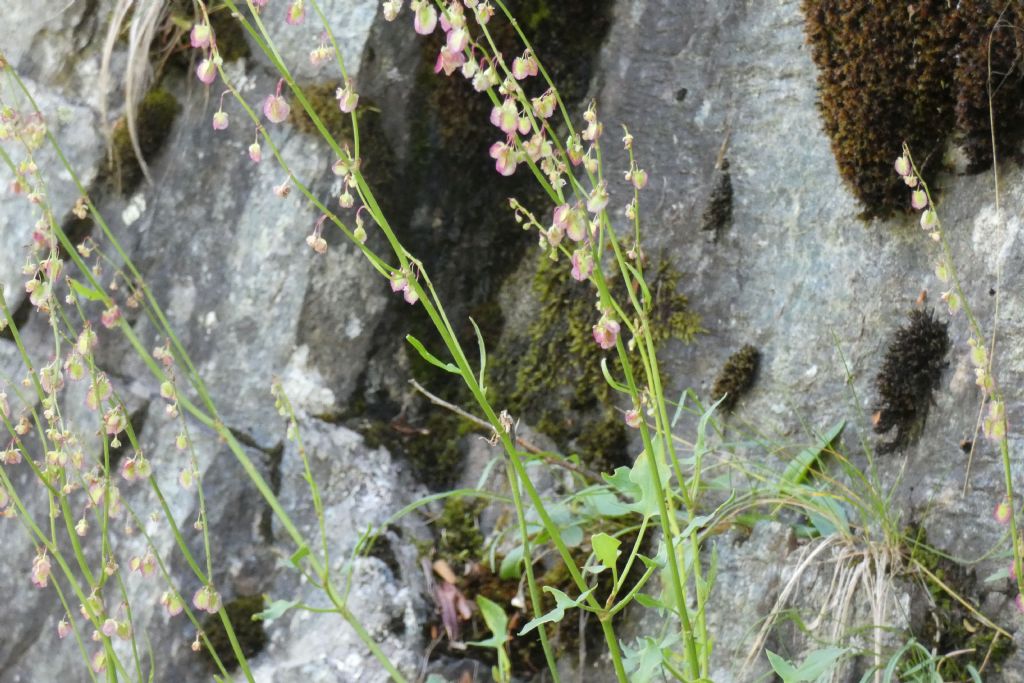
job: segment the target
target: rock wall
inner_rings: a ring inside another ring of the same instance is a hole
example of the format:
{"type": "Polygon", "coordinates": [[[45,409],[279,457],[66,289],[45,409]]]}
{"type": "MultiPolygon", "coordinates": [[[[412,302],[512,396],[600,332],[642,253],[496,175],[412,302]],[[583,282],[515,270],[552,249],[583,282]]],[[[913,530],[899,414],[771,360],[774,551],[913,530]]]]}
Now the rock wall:
{"type": "MultiPolygon", "coordinates": [[[[817,107],[818,73],[807,47],[801,2],[622,0],[568,9],[579,27],[565,70],[575,102],[593,96],[610,139],[626,123],[651,182],[642,195],[647,251],[671,262],[705,331],[692,344],[670,343],[662,354],[669,396],[691,386],[708,399],[715,374],[733,352],[750,343],[762,353],[757,382],[726,420],[714,461],[782,469],[786,461],[765,444],[803,444],[842,419],[848,421],[841,442],[855,464],[866,465],[859,443],[876,441],[869,422],[876,403],[873,383],[889,340],[921,295],[946,319],[933,266],[937,248],[907,215],[868,220],[840,177],[817,107]]],[[[317,527],[295,452],[268,390],[279,376],[297,408],[326,509],[333,559],[344,561],[365,529],[435,487],[459,482],[459,470],[480,472],[482,452],[443,475],[410,461],[413,446],[402,436],[379,440],[379,426],[427,424],[428,409],[405,385],[421,371],[400,342],[405,333],[423,328],[353,247],[330,235],[327,254],[314,256],[303,242],[317,217],[296,193],[284,200],[270,192],[283,178],[273,163],[252,164],[245,153],[252,133],[239,124],[219,133],[209,126],[220,92],[206,92],[185,68],[160,81],[181,106],[160,151],[147,160],[153,180],[124,197],[110,188],[99,193],[101,209],[167,312],[224,417],[292,515],[311,533],[317,527]]],[[[407,11],[397,24],[384,23],[375,0],[322,2],[367,102],[368,175],[394,207],[397,230],[424,259],[458,320],[498,301],[494,342],[525,325],[537,303],[528,286],[537,264],[503,205],[505,197],[526,192],[530,179],[497,179],[486,156],[487,129],[467,122],[479,112],[444,108],[460,96],[454,85],[430,74],[433,46],[413,33],[407,11]]],[[[968,355],[966,323],[961,316],[950,319],[951,354],[920,439],[876,463],[900,527],[920,526],[936,549],[972,563],[965,589],[991,619],[1021,638],[1009,580],[980,581],[1005,565],[1005,531],[991,516],[1005,489],[994,445],[978,438],[968,484],[961,441],[974,439],[980,399],[968,355]]],[[[991,175],[937,174],[941,214],[967,296],[986,330],[998,331],[997,378],[1006,391],[1014,474],[1020,476],[1024,314],[1023,171],[1007,160],[999,166],[998,205],[991,175]]],[[[89,0],[40,13],[37,4],[13,0],[0,35],[0,50],[34,90],[71,162],[88,184],[104,175],[107,162],[97,81],[102,42],[113,3],[89,0]]],[[[214,578],[227,597],[267,593],[276,599],[312,595],[287,566],[288,547],[262,501],[214,433],[199,431],[196,440],[220,563],[214,578]]],[[[741,669],[759,619],[767,617],[808,552],[785,526],[772,521],[716,537],[721,569],[713,598],[716,682],[750,680],[765,662],[741,669]]],[[[356,563],[351,605],[396,663],[415,676],[433,617],[413,539],[429,539],[430,530],[415,516],[386,537],[385,549],[356,563]]],[[[0,582],[9,634],[0,645],[0,681],[79,680],[81,662],[71,643],[55,644],[59,605],[27,582],[33,551],[15,522],[0,525],[8,570],[0,582]]],[[[382,681],[388,678],[338,619],[290,613],[268,627],[269,647],[252,661],[260,681],[382,681]]],[[[194,495],[175,486],[180,466],[158,391],[124,342],[105,335],[98,359],[132,403],[132,414],[179,525],[190,529],[196,514],[194,495]]],[[[0,196],[0,282],[31,346],[45,350],[46,322],[25,308],[20,272],[33,220],[23,198],[0,196]]],[[[209,674],[188,648],[195,629],[155,611],[136,615],[158,652],[156,680],[198,680],[209,674]]],[[[283,152],[319,196],[337,195],[322,146],[295,123],[275,131],[283,152]]],[[[226,65],[253,98],[272,89],[276,76],[264,59],[251,55],[226,65]]],[[[804,608],[811,613],[829,599],[829,568],[801,576],[804,608]]],[[[44,157],[56,209],[69,211],[77,194],[52,157],[44,157]]],[[[907,581],[893,598],[889,624],[900,629],[918,617],[905,607],[921,589],[907,581]]],[[[317,39],[308,25],[283,32],[282,51],[301,61],[317,39]]],[[[774,635],[768,647],[797,659],[810,642],[795,629],[774,635]]],[[[16,348],[0,338],[0,380],[18,381],[16,348]]],[[[1024,651],[1018,649],[988,681],[1021,681],[1024,651]]],[[[139,605],[158,600],[157,584],[137,581],[128,590],[139,605]]],[[[610,178],[627,167],[621,152],[609,144],[605,160],[610,178]]],[[[155,503],[141,487],[125,494],[144,511],[155,503]]],[[[609,677],[608,667],[592,659],[587,680],[609,677]]],[[[612,182],[612,204],[625,205],[627,186],[612,182]]],[[[144,317],[135,326],[146,343],[158,342],[144,317]]],[[[541,39],[571,40],[540,21],[541,39]]],[[[112,61],[114,74],[123,73],[125,53],[119,46],[112,61]]],[[[123,536],[126,552],[140,537],[123,536]]],[[[300,79],[319,78],[305,66],[300,79]]]]}

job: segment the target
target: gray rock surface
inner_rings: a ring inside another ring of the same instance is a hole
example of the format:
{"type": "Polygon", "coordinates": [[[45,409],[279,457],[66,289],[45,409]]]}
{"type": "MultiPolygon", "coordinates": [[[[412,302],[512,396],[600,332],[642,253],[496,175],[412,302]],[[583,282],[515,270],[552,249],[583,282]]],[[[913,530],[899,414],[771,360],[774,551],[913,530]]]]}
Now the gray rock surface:
{"type": "MultiPolygon", "coordinates": [[[[864,222],[840,178],[816,109],[816,71],[805,44],[800,2],[619,0],[591,87],[605,128],[607,175],[617,180],[626,163],[617,143],[620,122],[633,132],[638,162],[652,177],[642,196],[649,253],[666,255],[686,276],[681,286],[708,330],[692,346],[670,345],[662,359],[670,395],[692,386],[706,399],[716,371],[733,351],[750,342],[763,352],[759,380],[729,420],[714,458],[781,469],[786,463],[762,444],[804,445],[813,431],[847,420],[841,443],[855,464],[866,465],[859,440],[872,441],[873,381],[887,342],[923,289],[940,317],[946,317],[933,267],[939,252],[910,216],[864,222]],[[731,223],[710,239],[700,220],[716,180],[719,154],[728,158],[734,194],[731,223]]],[[[318,533],[299,459],[269,396],[271,381],[279,376],[301,417],[302,432],[324,500],[333,567],[340,571],[362,533],[426,491],[410,478],[407,463],[336,422],[364,398],[391,411],[383,420],[405,415],[404,381],[412,372],[398,342],[411,320],[357,251],[331,237],[327,255],[315,256],[303,242],[317,217],[296,194],[282,200],[270,190],[283,176],[268,159],[256,167],[245,155],[252,131],[235,108],[228,132],[209,129],[219,93],[207,93],[189,76],[171,76],[166,83],[184,105],[163,151],[149,161],[154,180],[127,198],[105,193],[100,206],[142,272],[207,383],[224,419],[305,533],[318,533]]],[[[1009,581],[980,581],[1005,565],[1005,530],[991,516],[1003,492],[1002,467],[993,445],[979,438],[968,482],[960,440],[973,438],[980,400],[967,353],[967,325],[961,314],[949,323],[953,348],[922,437],[904,452],[878,459],[879,478],[892,494],[897,526],[922,525],[937,549],[974,564],[976,599],[989,617],[1022,639],[1009,581]]],[[[1024,170],[1009,163],[1000,168],[998,210],[991,174],[940,177],[941,214],[965,291],[986,331],[998,331],[997,377],[1006,392],[1015,482],[1020,483],[1024,312],[1024,170]]],[[[0,50],[30,81],[72,163],[88,184],[105,156],[94,82],[110,2],[71,2],[62,11],[39,12],[35,3],[11,0],[0,33],[0,50]]],[[[218,550],[227,558],[214,575],[226,597],[261,593],[319,603],[316,591],[289,568],[290,546],[226,448],[200,428],[195,440],[218,550]]],[[[771,612],[809,549],[783,523],[771,522],[716,537],[720,569],[711,608],[716,683],[745,680],[768,671],[763,655],[743,674],[740,667],[761,619],[771,612]]],[[[383,24],[375,0],[323,2],[341,43],[347,66],[384,111],[380,126],[395,158],[404,164],[418,153],[415,68],[420,56],[407,11],[400,27],[383,24]]],[[[428,535],[415,512],[400,532],[389,531],[377,552],[353,562],[351,607],[404,671],[415,677],[433,616],[413,542],[428,535]]],[[[34,550],[14,522],[0,524],[5,569],[0,591],[9,604],[0,651],[0,681],[80,680],[82,665],[71,642],[53,645],[59,608],[50,594],[25,588],[34,550]]],[[[387,677],[338,617],[290,611],[267,627],[271,645],[252,662],[258,681],[377,682],[387,677]]],[[[123,342],[105,334],[100,361],[145,420],[141,439],[177,524],[188,530],[196,517],[195,497],[176,483],[183,462],[154,384],[123,342]]],[[[138,609],[136,627],[161,648],[157,680],[198,680],[207,674],[188,649],[195,630],[180,618],[138,609]]],[[[0,195],[0,284],[13,307],[24,298],[20,270],[33,219],[23,198],[0,195]]],[[[273,129],[283,153],[319,197],[338,195],[320,145],[287,125],[273,129]]],[[[830,597],[832,569],[827,562],[803,572],[793,604],[810,623],[830,597]]],[[[450,215],[403,204],[400,214],[411,235],[431,237],[429,257],[443,262],[451,245],[435,235],[450,215]]],[[[511,325],[526,324],[530,263],[523,263],[497,295],[511,325]]],[[[308,24],[282,28],[282,51],[293,55],[301,78],[315,78],[305,56],[320,38],[308,24]]],[[[277,80],[264,60],[253,58],[228,66],[255,100],[277,80]]],[[[77,195],[50,155],[41,156],[56,209],[66,213],[77,195]]],[[[814,644],[794,629],[782,629],[769,638],[769,647],[796,659],[814,644]]],[[[901,628],[912,619],[900,611],[919,594],[896,582],[887,625],[901,628]]],[[[139,605],[155,605],[161,584],[131,576],[127,591],[139,605]]],[[[0,338],[0,383],[22,376],[11,342],[0,338]]],[[[473,484],[491,453],[474,441],[463,482],[473,484]]],[[[1024,657],[1020,648],[991,681],[1019,681],[1024,657]]],[[[155,505],[151,493],[137,483],[122,493],[143,512],[155,505]]],[[[25,336],[45,355],[43,320],[31,316],[25,336]]],[[[142,551],[141,537],[117,533],[115,542],[126,557],[142,551]]],[[[140,317],[134,324],[146,345],[161,343],[150,324],[140,317]]],[[[871,624],[867,603],[857,598],[850,619],[871,624]]],[[[610,680],[609,668],[594,659],[587,680],[610,680]]],[[[394,195],[411,204],[428,200],[403,186],[394,195]]],[[[612,203],[625,205],[626,185],[612,182],[612,203]]],[[[158,548],[171,548],[167,529],[153,529],[158,548]]],[[[650,617],[639,616],[624,631],[642,634],[650,617]]],[[[170,571],[180,579],[188,569],[177,559],[170,571]]],[[[17,486],[28,479],[24,467],[13,474],[17,486]]],[[[480,263],[465,271],[487,277],[480,263]]]]}

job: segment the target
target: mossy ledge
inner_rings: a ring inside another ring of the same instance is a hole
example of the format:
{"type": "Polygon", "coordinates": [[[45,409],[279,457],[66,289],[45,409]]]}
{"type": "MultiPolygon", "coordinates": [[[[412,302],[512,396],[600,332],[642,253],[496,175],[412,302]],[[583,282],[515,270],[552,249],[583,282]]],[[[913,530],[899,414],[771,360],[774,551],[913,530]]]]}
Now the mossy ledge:
{"type": "MultiPolygon", "coordinates": [[[[631,464],[626,449],[628,439],[622,417],[615,409],[612,392],[603,377],[600,366],[602,358],[608,356],[613,375],[621,375],[618,359],[594,344],[592,330],[596,317],[593,289],[568,277],[565,265],[540,256],[533,283],[538,315],[525,334],[509,334],[502,342],[491,365],[494,383],[501,393],[510,397],[510,409],[551,437],[562,450],[575,446],[583,460],[596,469],[611,470],[618,466],[631,464]]],[[[689,344],[701,330],[699,317],[690,310],[688,298],[678,291],[681,273],[664,260],[647,272],[648,284],[654,298],[650,317],[652,338],[658,346],[673,337],[689,344]]],[[[612,280],[613,292],[621,302],[626,298],[621,279],[612,280]]],[[[634,366],[640,369],[639,355],[635,353],[634,366]]]]}
{"type": "MultiPolygon", "coordinates": [[[[180,110],[180,106],[176,98],[167,90],[158,87],[150,90],[139,103],[136,114],[136,125],[139,147],[143,158],[149,161],[161,150],[168,140],[174,122],[180,110]]],[[[110,187],[127,196],[136,189],[144,176],[130,138],[126,117],[122,116],[115,123],[112,129],[111,146],[111,155],[103,175],[110,187]]]]}
{"type": "Polygon", "coordinates": [[[988,49],[991,36],[991,74],[1003,74],[993,96],[993,114],[998,152],[1013,150],[1024,134],[1024,82],[1019,64],[1024,52],[1022,22],[1024,11],[1015,5],[972,0],[949,3],[944,0],[923,0],[913,4],[894,2],[855,2],[851,0],[803,0],[807,37],[818,70],[819,102],[825,129],[842,176],[864,207],[864,217],[885,217],[897,210],[909,210],[906,190],[891,168],[905,140],[916,158],[923,160],[922,174],[930,183],[939,169],[946,142],[951,140],[960,145],[968,160],[968,171],[983,171],[992,164],[991,133],[988,100],[988,49]]]}

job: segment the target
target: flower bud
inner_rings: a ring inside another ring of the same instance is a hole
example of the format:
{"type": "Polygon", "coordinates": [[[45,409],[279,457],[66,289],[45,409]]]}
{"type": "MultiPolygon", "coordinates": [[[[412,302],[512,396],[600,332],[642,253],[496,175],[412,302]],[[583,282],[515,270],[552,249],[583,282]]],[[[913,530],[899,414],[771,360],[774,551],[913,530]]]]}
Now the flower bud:
{"type": "Polygon", "coordinates": [[[201,82],[207,85],[212,84],[216,77],[216,67],[214,63],[211,59],[207,58],[202,60],[196,68],[196,76],[201,82]]]}

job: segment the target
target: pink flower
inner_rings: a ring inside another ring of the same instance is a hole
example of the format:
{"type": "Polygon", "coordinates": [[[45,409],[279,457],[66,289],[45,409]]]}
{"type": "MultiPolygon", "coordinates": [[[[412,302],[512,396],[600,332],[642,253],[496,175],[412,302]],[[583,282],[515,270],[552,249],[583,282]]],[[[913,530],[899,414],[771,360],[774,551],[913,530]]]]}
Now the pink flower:
{"type": "Polygon", "coordinates": [[[101,314],[101,322],[105,328],[111,328],[117,324],[121,317],[121,311],[117,305],[113,305],[101,314]]]}
{"type": "Polygon", "coordinates": [[[1004,500],[997,505],[994,513],[994,517],[996,521],[1003,525],[1009,524],[1011,512],[1012,512],[1009,501],[1004,500]]]}
{"type": "Polygon", "coordinates": [[[490,117],[490,122],[508,135],[514,134],[519,129],[519,115],[515,100],[512,98],[506,98],[501,104],[493,107],[490,117]]]}
{"type": "Polygon", "coordinates": [[[337,89],[336,94],[339,104],[340,111],[344,113],[352,113],[355,109],[358,103],[359,95],[353,90],[350,82],[346,82],[344,88],[337,89]]]}
{"type": "Polygon", "coordinates": [[[578,242],[582,241],[586,238],[588,227],[588,222],[585,215],[579,207],[570,210],[567,219],[566,235],[572,240],[578,242]]]}
{"type": "Polygon", "coordinates": [[[71,626],[66,616],[60,620],[57,626],[57,631],[59,639],[63,639],[72,631],[71,626]]]}
{"type": "Polygon", "coordinates": [[[286,16],[286,22],[291,25],[298,25],[303,23],[305,18],[305,13],[304,0],[294,0],[288,8],[286,16]]]}
{"type": "Polygon", "coordinates": [[[553,217],[553,226],[561,228],[563,231],[568,229],[568,224],[571,210],[568,204],[562,204],[554,208],[553,217]]]}
{"type": "Polygon", "coordinates": [[[595,340],[601,348],[607,350],[615,347],[620,328],[619,323],[605,315],[593,327],[593,336],[595,340]]]}
{"type": "Polygon", "coordinates": [[[550,89],[542,95],[531,100],[533,111],[539,117],[545,119],[549,118],[553,115],[557,102],[557,100],[553,90],[550,89]]]}
{"type": "Polygon", "coordinates": [[[460,53],[466,49],[469,41],[469,32],[463,27],[451,30],[447,35],[446,45],[451,52],[460,53]]]}
{"type": "Polygon", "coordinates": [[[224,130],[228,128],[229,124],[228,114],[222,110],[219,110],[213,115],[212,126],[214,130],[224,130]]]}
{"type": "Polygon", "coordinates": [[[127,424],[127,419],[124,410],[120,405],[109,410],[104,416],[104,423],[105,433],[115,437],[124,430],[127,424]]]}
{"type": "Polygon", "coordinates": [[[385,0],[382,7],[385,20],[390,22],[396,18],[402,6],[401,0],[385,0]]]}
{"type": "Polygon", "coordinates": [[[170,591],[166,591],[161,595],[160,602],[165,608],[171,616],[175,616],[181,613],[184,608],[184,602],[180,596],[170,591]]]}
{"type": "Polygon", "coordinates": [[[494,14],[494,7],[485,1],[484,3],[478,4],[475,9],[475,17],[478,23],[485,26],[494,14]]]}
{"type": "Polygon", "coordinates": [[[261,147],[258,141],[256,141],[249,146],[248,150],[248,154],[253,163],[259,163],[262,158],[261,147]]]}
{"type": "Polygon", "coordinates": [[[198,79],[203,83],[207,85],[212,84],[217,75],[216,66],[212,60],[208,58],[202,60],[196,68],[196,74],[198,79]]]}
{"type": "Polygon", "coordinates": [[[221,607],[221,599],[217,592],[210,586],[205,586],[198,590],[194,594],[192,602],[197,609],[203,610],[212,614],[218,612],[221,607]]]}
{"type": "Polygon", "coordinates": [[[648,175],[646,171],[639,169],[634,169],[629,174],[628,180],[632,183],[635,189],[640,190],[644,188],[648,181],[648,175]]]}
{"type": "Polygon", "coordinates": [[[589,249],[581,248],[574,251],[571,257],[572,269],[571,276],[578,281],[584,281],[588,279],[592,273],[594,268],[594,259],[589,249]]]}
{"type": "Polygon", "coordinates": [[[496,160],[496,169],[502,176],[511,176],[515,171],[517,163],[517,154],[514,145],[504,142],[498,141],[491,146],[489,152],[491,157],[496,160]]]}
{"type": "Polygon", "coordinates": [[[190,43],[192,48],[207,48],[211,42],[211,33],[210,26],[205,23],[197,23],[193,25],[190,34],[190,43]]]}
{"type": "Polygon", "coordinates": [[[587,210],[592,213],[598,213],[604,209],[607,205],[609,200],[607,189],[606,181],[602,180],[593,190],[587,201],[587,210]]]}
{"type": "Polygon", "coordinates": [[[631,409],[625,412],[625,421],[627,425],[632,428],[638,428],[641,422],[640,410],[635,409],[631,409]]]}
{"type": "Polygon", "coordinates": [[[901,155],[896,161],[894,165],[896,172],[901,176],[909,176],[912,170],[909,160],[905,155],[901,155]]]}
{"type": "Polygon", "coordinates": [[[31,575],[31,580],[34,585],[39,588],[45,588],[48,584],[48,579],[50,575],[51,565],[45,551],[42,551],[33,561],[33,565],[31,575]]]}
{"type": "Polygon", "coordinates": [[[516,80],[523,80],[527,78],[538,74],[538,65],[536,59],[532,53],[528,51],[524,55],[515,58],[513,62],[512,73],[516,80]]]}
{"type": "Polygon", "coordinates": [[[421,35],[428,35],[434,31],[437,21],[437,13],[431,2],[427,0],[420,0],[417,2],[414,0],[410,7],[415,12],[414,21],[414,28],[416,32],[421,35]]]}
{"type": "Polygon", "coordinates": [[[288,118],[290,111],[290,107],[287,102],[281,95],[284,78],[278,82],[276,91],[274,95],[270,95],[264,100],[263,107],[263,112],[267,119],[274,123],[281,123],[288,118]]]}
{"type": "Polygon", "coordinates": [[[927,195],[924,190],[920,189],[912,191],[911,198],[911,205],[916,210],[924,209],[927,205],[927,195]]]}
{"type": "Polygon", "coordinates": [[[329,60],[334,53],[334,49],[323,44],[322,44],[310,52],[309,59],[312,66],[319,66],[329,60]]]}
{"type": "Polygon", "coordinates": [[[466,63],[466,58],[463,52],[454,50],[447,45],[441,48],[435,63],[434,72],[438,73],[443,70],[446,76],[449,76],[466,63]]]}

